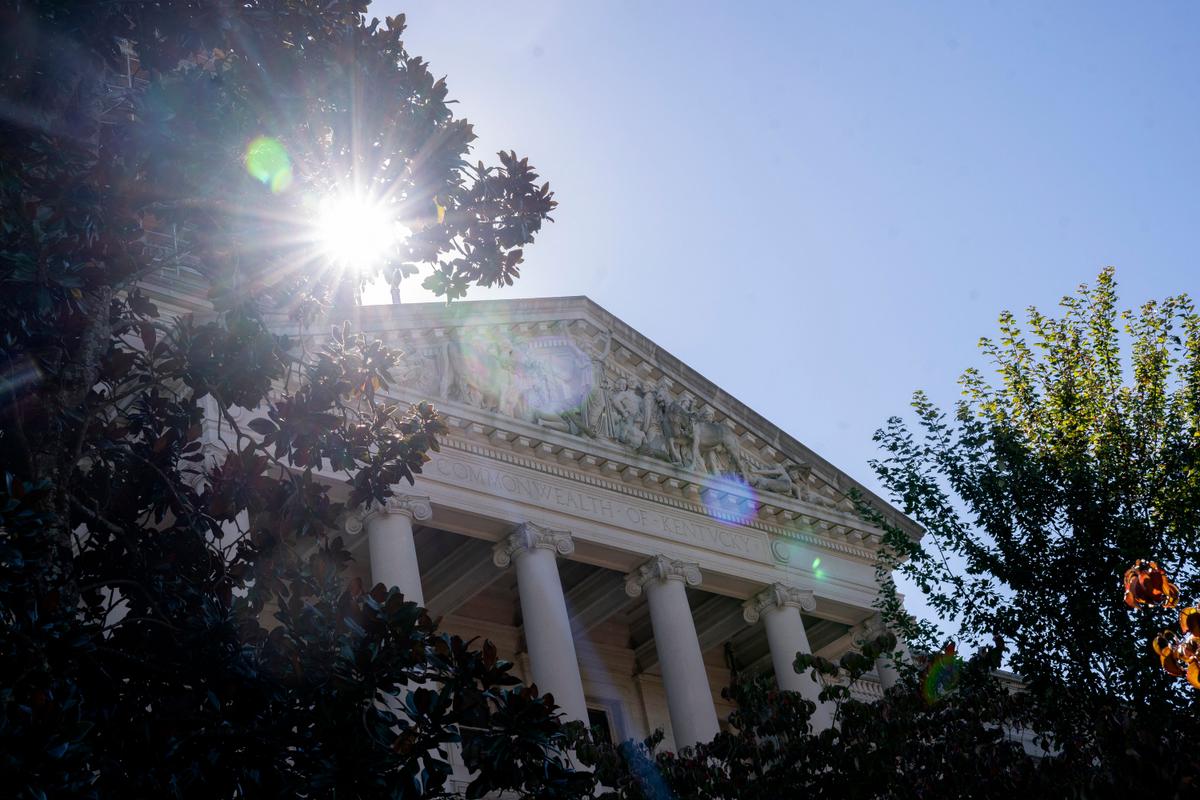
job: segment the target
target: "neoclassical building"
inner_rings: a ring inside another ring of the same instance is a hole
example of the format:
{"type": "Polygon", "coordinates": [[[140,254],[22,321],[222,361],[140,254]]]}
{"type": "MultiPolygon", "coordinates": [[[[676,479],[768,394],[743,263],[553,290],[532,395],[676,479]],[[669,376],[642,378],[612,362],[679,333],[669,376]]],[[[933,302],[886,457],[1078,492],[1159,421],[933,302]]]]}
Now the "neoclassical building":
{"type": "MultiPolygon", "coordinates": [[[[356,309],[356,326],[406,353],[391,394],[395,401],[433,400],[451,429],[414,485],[401,485],[385,507],[367,509],[345,521],[360,578],[393,586],[425,606],[445,631],[490,639],[523,679],[553,694],[567,718],[589,722],[614,739],[641,738],[662,728],[667,748],[687,746],[714,736],[731,710],[720,696],[732,669],[772,672],[779,685],[816,700],[818,685],[790,667],[797,651],[837,658],[878,626],[876,556],[881,532],[858,517],[846,492],[857,489],[915,539],[922,529],[847,475],[587,297],[364,306],[356,309]]],[[[178,231],[146,230],[148,244],[175,256],[142,286],[168,313],[206,312],[205,287],[179,254],[178,231]]],[[[853,687],[866,698],[876,695],[897,677],[890,661],[880,660],[875,678],[853,687]]],[[[127,74],[113,81],[136,89],[136,65],[129,53],[127,74]]],[[[344,491],[343,476],[327,475],[334,492],[344,491]]],[[[818,708],[817,725],[829,724],[829,709],[818,708]]],[[[279,332],[301,335],[282,320],[279,332]]]]}
{"type": "MultiPolygon", "coordinates": [[[[840,470],[585,296],[538,299],[364,306],[355,309],[355,326],[405,353],[390,398],[402,402],[434,401],[451,430],[414,485],[398,485],[386,506],[367,508],[344,520],[358,578],[398,587],[453,634],[490,639],[523,680],[553,694],[568,719],[585,721],[614,740],[644,737],[661,728],[669,750],[709,739],[719,731],[731,708],[721,696],[733,665],[745,672],[771,672],[780,686],[817,700],[818,684],[790,667],[798,651],[835,659],[878,628],[876,554],[882,532],[860,519],[846,493],[855,487],[914,538],[921,528],[840,470]]],[[[199,311],[187,271],[147,288],[170,309],[199,311]]],[[[853,688],[864,699],[876,697],[897,678],[890,660],[880,659],[875,674],[853,688]]],[[[815,725],[829,725],[831,709],[818,707],[815,725]]],[[[344,491],[344,476],[329,476],[333,492],[344,491]]],[[[281,321],[280,333],[300,334],[281,321]]]]}
{"type": "MultiPolygon", "coordinates": [[[[845,493],[852,487],[872,496],[854,480],[586,297],[361,307],[357,322],[364,331],[405,352],[393,396],[400,401],[434,400],[451,430],[414,486],[400,485],[387,505],[356,514],[345,523],[362,578],[395,586],[425,605],[450,633],[491,639],[524,680],[552,693],[568,718],[587,721],[615,739],[643,737],[661,727],[671,748],[710,739],[731,710],[720,695],[734,663],[742,670],[773,672],[779,685],[816,699],[819,686],[790,667],[797,651],[837,658],[877,625],[875,560],[881,532],[860,519],[845,493]]],[[[890,662],[880,662],[876,678],[855,688],[869,698],[896,677],[890,662]]],[[[873,500],[916,538],[921,529],[877,497],[873,500]]],[[[817,723],[828,724],[829,709],[820,708],[817,723]]]]}

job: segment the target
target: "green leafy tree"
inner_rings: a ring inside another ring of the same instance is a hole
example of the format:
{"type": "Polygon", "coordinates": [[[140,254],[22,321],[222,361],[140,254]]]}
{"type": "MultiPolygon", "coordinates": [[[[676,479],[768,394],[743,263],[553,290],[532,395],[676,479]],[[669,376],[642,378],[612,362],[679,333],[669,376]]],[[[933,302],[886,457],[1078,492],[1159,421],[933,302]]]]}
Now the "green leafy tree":
{"type": "Polygon", "coordinates": [[[344,329],[320,340],[310,334],[342,294],[379,275],[394,285],[425,264],[427,286],[452,299],[472,285],[508,284],[555,202],[526,160],[502,152],[498,165],[467,164],[473,129],[449,110],[446,85],[402,45],[403,18],[365,22],[366,0],[196,0],[86,3],[18,0],[0,9],[0,452],[0,785],[7,797],[431,797],[446,791],[447,746],[456,742],[475,776],[470,795],[503,789],[546,798],[574,792],[589,779],[572,774],[552,699],[521,687],[493,649],[439,633],[422,609],[383,587],[355,586],[345,576],[350,554],[333,532],[346,508],[386,498],[391,486],[420,472],[444,427],[431,406],[399,407],[382,399],[399,354],[344,329]],[[411,230],[368,270],[347,273],[311,241],[315,202],[345,191],[373,198],[379,213],[411,230]],[[164,316],[138,287],[167,267],[183,267],[205,288],[211,309],[194,316],[164,316]],[[350,500],[337,503],[316,470],[343,474],[350,500]],[[151,240],[165,231],[183,243],[165,251],[151,240]],[[301,334],[290,339],[273,332],[286,323],[301,334]],[[247,425],[233,410],[261,409],[247,425]]]}
{"type": "MultiPolygon", "coordinates": [[[[1197,709],[1195,697],[1161,668],[1149,645],[1158,629],[1152,616],[1134,613],[1122,601],[1121,576],[1139,557],[1165,564],[1186,595],[1197,594],[1200,567],[1200,317],[1185,294],[1120,312],[1112,269],[1062,300],[1058,319],[1030,308],[1024,327],[1011,312],[1000,316],[1000,337],[980,342],[989,368],[968,370],[961,378],[962,396],[951,412],[941,410],[922,392],[914,395],[915,428],[895,417],[875,436],[886,454],[874,464],[879,478],[902,507],[928,531],[919,545],[890,530],[883,574],[895,568],[918,585],[931,606],[960,642],[979,644],[997,638],[1008,648],[1008,665],[1038,702],[1037,726],[1062,753],[1084,763],[1107,757],[1096,719],[1117,718],[1134,708],[1165,726],[1188,726],[1197,709]]],[[[933,647],[936,633],[910,624],[906,630],[918,645],[933,647]]],[[[906,623],[893,602],[886,610],[901,625],[906,623]]]]}
{"type": "MultiPolygon", "coordinates": [[[[835,663],[799,654],[794,667],[846,680],[826,686],[825,697],[839,704],[835,729],[810,732],[811,705],[761,679],[736,682],[726,695],[737,704],[727,733],[682,754],[661,750],[661,738],[583,751],[613,796],[637,800],[665,797],[752,798],[815,796],[862,798],[1117,796],[1129,793],[1178,798],[1194,796],[1200,776],[1196,696],[1182,679],[1168,674],[1150,645],[1162,622],[1125,604],[1121,577],[1138,558],[1156,559],[1178,580],[1180,597],[1196,596],[1200,532],[1200,317],[1183,295],[1120,314],[1111,269],[1064,301],[1059,320],[1030,309],[1027,334],[1010,313],[1002,315],[1000,340],[982,340],[990,371],[968,370],[962,380],[963,398],[951,413],[940,411],[922,392],[915,395],[916,431],[896,417],[876,435],[886,454],[874,466],[889,493],[928,531],[918,544],[864,502],[859,511],[886,531],[879,574],[885,590],[880,609],[919,655],[881,702],[859,703],[847,690],[893,642],[878,638],[835,663]],[[940,618],[938,626],[907,616],[894,589],[893,570],[912,578],[940,618]],[[942,650],[945,627],[975,651],[966,661],[942,650]],[[998,674],[1002,665],[1018,672],[1019,686],[998,674]]],[[[1162,582],[1151,581],[1131,605],[1163,600],[1162,582]]]]}

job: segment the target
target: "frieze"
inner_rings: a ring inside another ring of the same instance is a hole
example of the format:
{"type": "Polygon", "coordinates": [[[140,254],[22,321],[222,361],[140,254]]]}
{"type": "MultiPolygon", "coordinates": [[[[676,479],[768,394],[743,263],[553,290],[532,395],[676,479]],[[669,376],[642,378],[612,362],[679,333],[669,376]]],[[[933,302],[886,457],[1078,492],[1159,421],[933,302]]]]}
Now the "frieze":
{"type": "MultiPolygon", "coordinates": [[[[536,458],[528,457],[456,437],[445,439],[443,452],[425,469],[426,475],[438,476],[441,462],[447,461],[448,450],[457,450],[494,461],[512,464],[526,469],[647,501],[656,511],[664,506],[695,514],[713,516],[713,512],[698,503],[682,498],[641,489],[624,482],[575,469],[570,469],[536,458]]],[[[778,564],[789,563],[794,544],[825,549],[831,552],[865,561],[875,561],[876,555],[873,548],[840,540],[816,532],[815,527],[823,520],[809,519],[813,530],[789,528],[771,524],[759,519],[730,521],[738,531],[760,531],[764,541],[769,541],[769,557],[765,554],[762,560],[778,564]]],[[[670,523],[666,524],[650,532],[671,534],[670,523]]],[[[586,512],[588,502],[576,499],[579,512],[586,512]]],[[[527,499],[537,502],[537,496],[516,494],[513,499],[527,499]]],[[[620,523],[618,519],[599,515],[598,521],[620,523]]],[[[724,531],[729,529],[718,523],[710,527],[724,531]]],[[[508,489],[517,489],[522,485],[509,482],[508,489]]],[[[483,483],[475,483],[475,488],[488,489],[483,483]]],[[[568,500],[566,511],[573,511],[568,500]]],[[[802,515],[791,513],[793,520],[802,515]]],[[[603,505],[596,507],[605,514],[603,505]]],[[[664,515],[673,520],[673,515],[664,515]]]]}
{"type": "MultiPolygon", "coordinates": [[[[399,401],[433,400],[452,426],[452,435],[470,442],[458,449],[493,446],[490,456],[597,486],[596,476],[617,480],[619,491],[692,511],[700,500],[709,516],[857,557],[871,558],[881,533],[861,520],[846,492],[854,486],[916,541],[924,533],[918,525],[639,332],[582,296],[443,304],[368,306],[361,308],[361,328],[404,353],[387,394],[399,401]],[[553,468],[556,460],[569,470],[563,474],[553,468]]],[[[317,341],[327,333],[296,331],[317,341]]]]}
{"type": "Polygon", "coordinates": [[[425,475],[444,482],[484,491],[491,495],[530,503],[603,523],[646,533],[665,540],[697,546],[767,563],[773,563],[767,537],[760,532],[733,528],[668,513],[653,504],[628,502],[618,498],[608,497],[579,488],[555,484],[530,475],[519,474],[498,467],[454,459],[443,452],[426,467],[425,475]]]}
{"type": "Polygon", "coordinates": [[[558,322],[535,325],[501,326],[468,326],[436,330],[405,344],[405,356],[397,370],[398,383],[420,396],[440,399],[587,441],[605,442],[639,457],[655,460],[676,469],[707,476],[720,476],[755,493],[792,498],[820,506],[844,509],[846,500],[835,488],[814,476],[809,464],[785,458],[743,428],[744,438],[732,425],[717,419],[718,412],[658,370],[639,360],[606,329],[589,336],[582,325],[558,322]]]}

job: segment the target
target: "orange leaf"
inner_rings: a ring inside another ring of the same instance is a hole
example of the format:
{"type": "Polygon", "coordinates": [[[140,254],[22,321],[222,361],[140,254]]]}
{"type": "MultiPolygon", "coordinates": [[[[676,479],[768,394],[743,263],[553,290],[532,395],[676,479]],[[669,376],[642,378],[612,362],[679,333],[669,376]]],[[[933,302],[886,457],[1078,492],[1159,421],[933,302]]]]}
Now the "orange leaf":
{"type": "Polygon", "coordinates": [[[1173,656],[1167,654],[1162,657],[1161,663],[1164,669],[1167,673],[1173,677],[1183,677],[1185,673],[1181,665],[1173,656]]]}
{"type": "Polygon", "coordinates": [[[1166,607],[1173,607],[1178,600],[1178,588],[1171,583],[1165,571],[1155,562],[1146,562],[1140,559],[1124,573],[1123,580],[1126,604],[1132,607],[1143,604],[1160,604],[1166,607]]]}
{"type": "Polygon", "coordinates": [[[1187,681],[1194,687],[1200,689],[1200,664],[1193,662],[1189,664],[1187,671],[1187,681]]]}
{"type": "Polygon", "coordinates": [[[1166,630],[1155,637],[1152,641],[1152,647],[1155,653],[1161,659],[1171,652],[1172,638],[1166,630]]]}
{"type": "Polygon", "coordinates": [[[1186,607],[1180,614],[1179,618],[1181,630],[1185,633],[1190,633],[1195,636],[1200,636],[1200,608],[1194,607],[1186,607]]]}

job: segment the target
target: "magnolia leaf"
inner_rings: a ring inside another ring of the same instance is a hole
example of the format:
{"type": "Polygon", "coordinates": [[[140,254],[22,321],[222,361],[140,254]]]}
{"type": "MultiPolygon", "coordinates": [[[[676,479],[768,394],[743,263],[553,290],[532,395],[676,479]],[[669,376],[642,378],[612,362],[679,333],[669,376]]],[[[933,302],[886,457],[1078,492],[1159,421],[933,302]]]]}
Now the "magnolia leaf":
{"type": "Polygon", "coordinates": [[[247,423],[248,427],[255,432],[265,436],[278,430],[277,425],[269,419],[260,417],[252,420],[247,423]]]}

